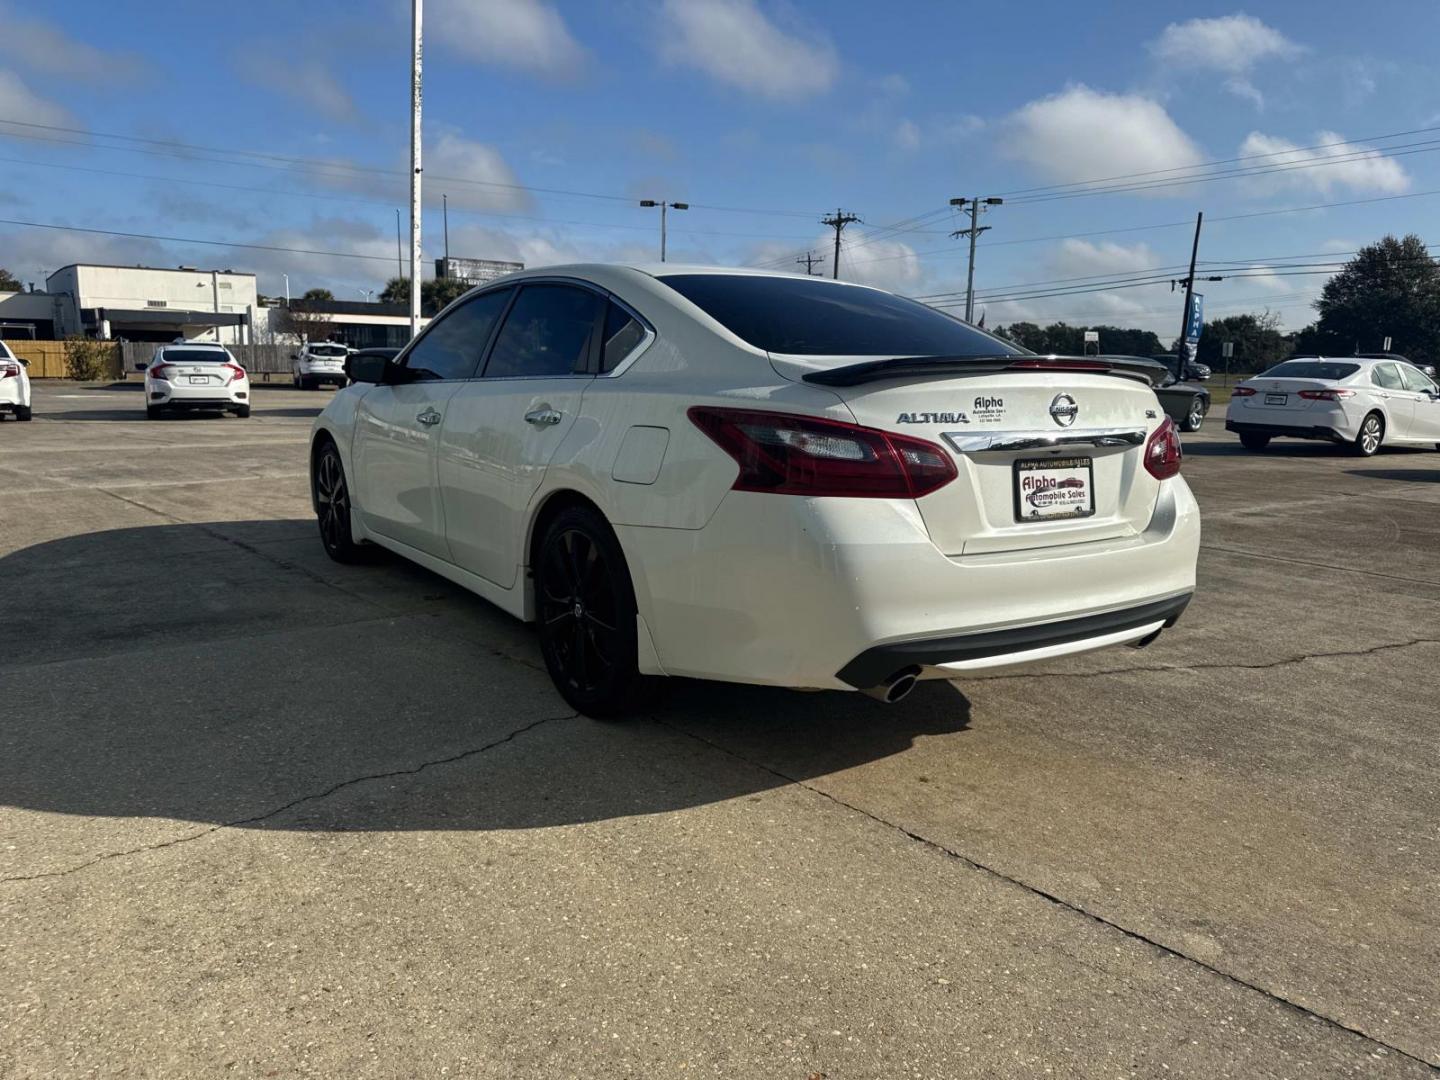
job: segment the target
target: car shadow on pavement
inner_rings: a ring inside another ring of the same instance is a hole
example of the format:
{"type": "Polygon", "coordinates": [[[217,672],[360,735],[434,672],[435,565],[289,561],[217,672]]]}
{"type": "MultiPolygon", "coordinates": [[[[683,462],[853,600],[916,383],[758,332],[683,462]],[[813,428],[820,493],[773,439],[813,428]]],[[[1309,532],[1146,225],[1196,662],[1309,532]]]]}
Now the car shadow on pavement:
{"type": "Polygon", "coordinates": [[[93,819],[168,819],[287,830],[527,829],[667,812],[751,796],[904,753],[920,738],[957,736],[969,726],[970,704],[948,681],[922,684],[905,702],[889,707],[857,693],[790,691],[674,679],[644,716],[608,724],[576,716],[551,688],[531,631],[489,604],[402,560],[382,557],[369,566],[341,567],[326,560],[308,520],[271,520],[152,526],[82,534],[0,555],[0,638],[11,645],[0,666],[0,805],[93,819]]]}
{"type": "Polygon", "coordinates": [[[1440,483],[1440,455],[1436,456],[1432,469],[1358,469],[1346,470],[1347,475],[1406,482],[1427,482],[1440,483]]]}

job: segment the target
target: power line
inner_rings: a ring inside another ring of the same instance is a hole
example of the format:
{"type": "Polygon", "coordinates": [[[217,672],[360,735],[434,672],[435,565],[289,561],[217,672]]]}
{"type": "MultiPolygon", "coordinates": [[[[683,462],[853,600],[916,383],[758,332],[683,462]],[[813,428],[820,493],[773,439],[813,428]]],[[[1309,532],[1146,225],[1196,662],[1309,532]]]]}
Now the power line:
{"type": "Polygon", "coordinates": [[[0,225],[6,225],[112,236],[123,238],[224,247],[284,253],[312,255],[388,262],[391,257],[350,252],[341,252],[241,242],[148,234],[0,218],[0,225]]]}

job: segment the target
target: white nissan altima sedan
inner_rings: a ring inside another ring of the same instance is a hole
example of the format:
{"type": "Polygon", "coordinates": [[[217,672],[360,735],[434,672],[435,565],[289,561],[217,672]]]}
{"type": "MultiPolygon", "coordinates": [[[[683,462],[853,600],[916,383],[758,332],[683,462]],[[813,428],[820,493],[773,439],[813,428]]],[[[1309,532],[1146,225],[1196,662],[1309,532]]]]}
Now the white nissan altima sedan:
{"type": "Polygon", "coordinates": [[[312,493],[325,549],[340,562],[353,560],[367,541],[395,551],[537,625],[544,659],[560,693],[580,711],[599,716],[633,709],[652,676],[683,676],[802,688],[856,689],[895,702],[917,682],[1127,643],[1147,643],[1178,619],[1193,593],[1200,530],[1197,506],[1182,476],[1180,439],[1151,388],[1164,371],[1146,359],[1038,357],[930,307],[877,289],[801,276],[663,264],[647,267],[579,265],[513,274],[455,300],[397,357],[380,350],[351,357],[352,386],[338,393],[315,421],[311,454],[312,493]]]}

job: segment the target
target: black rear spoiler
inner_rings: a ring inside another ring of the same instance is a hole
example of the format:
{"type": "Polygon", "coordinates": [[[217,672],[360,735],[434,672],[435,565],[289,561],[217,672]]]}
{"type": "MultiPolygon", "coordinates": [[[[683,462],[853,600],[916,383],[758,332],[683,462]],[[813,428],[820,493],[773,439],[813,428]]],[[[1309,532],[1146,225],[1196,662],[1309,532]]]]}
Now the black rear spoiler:
{"type": "Polygon", "coordinates": [[[809,383],[827,386],[855,386],[878,381],[961,374],[984,374],[1030,370],[1106,374],[1141,381],[1150,386],[1160,385],[1169,375],[1169,370],[1161,363],[1144,358],[1127,356],[988,355],[984,356],[919,356],[868,361],[807,373],[802,379],[809,383]]]}

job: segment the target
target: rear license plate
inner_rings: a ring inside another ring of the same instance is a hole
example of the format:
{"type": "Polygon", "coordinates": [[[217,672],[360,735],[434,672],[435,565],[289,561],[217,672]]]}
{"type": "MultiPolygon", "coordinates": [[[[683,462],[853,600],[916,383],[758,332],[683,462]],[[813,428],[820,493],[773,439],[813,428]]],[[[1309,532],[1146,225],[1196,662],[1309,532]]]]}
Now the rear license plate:
{"type": "Polygon", "coordinates": [[[1284,393],[1267,393],[1265,399],[1265,405],[1286,405],[1288,401],[1288,394],[1284,393]]]}
{"type": "Polygon", "coordinates": [[[1019,460],[1014,463],[1015,513],[1017,522],[1089,517],[1095,513],[1093,484],[1093,461],[1088,457],[1019,460]]]}
{"type": "Polygon", "coordinates": [[[193,385],[208,385],[210,381],[209,377],[201,375],[202,376],[189,376],[189,383],[193,385]]]}

